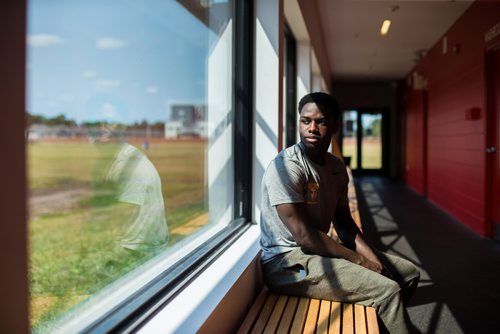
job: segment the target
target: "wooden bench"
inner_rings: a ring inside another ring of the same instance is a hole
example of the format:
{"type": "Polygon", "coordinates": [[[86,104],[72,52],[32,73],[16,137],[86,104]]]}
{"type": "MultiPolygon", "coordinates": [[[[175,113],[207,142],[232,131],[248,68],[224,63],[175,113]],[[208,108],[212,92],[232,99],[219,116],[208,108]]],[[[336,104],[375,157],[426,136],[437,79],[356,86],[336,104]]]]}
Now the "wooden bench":
{"type": "MultiPolygon", "coordinates": [[[[238,331],[239,334],[252,333],[313,333],[344,334],[372,334],[379,333],[376,310],[371,307],[307,298],[279,295],[273,293],[264,288],[259,295],[246,316],[238,331]]],[[[359,214],[356,193],[352,173],[348,168],[349,180],[348,196],[351,212],[354,220],[360,229],[362,228],[359,214]]],[[[329,235],[333,238],[338,239],[332,225],[329,235]]]]}
{"type": "Polygon", "coordinates": [[[359,334],[370,334],[379,333],[376,311],[371,307],[307,298],[302,298],[291,296],[277,295],[264,289],[258,297],[238,331],[238,334],[255,333],[298,333],[359,334]]]}

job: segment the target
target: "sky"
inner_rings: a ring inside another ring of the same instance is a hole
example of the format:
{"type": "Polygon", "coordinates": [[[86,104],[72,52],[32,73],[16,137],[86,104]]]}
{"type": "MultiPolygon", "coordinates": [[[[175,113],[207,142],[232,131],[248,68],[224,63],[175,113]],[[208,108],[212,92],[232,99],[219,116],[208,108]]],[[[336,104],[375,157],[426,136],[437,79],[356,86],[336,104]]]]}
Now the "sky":
{"type": "Polygon", "coordinates": [[[210,42],[214,40],[214,33],[174,0],[30,0],[28,17],[27,104],[29,113],[51,117],[61,114],[78,122],[106,120],[112,122],[130,123],[145,120],[149,122],[167,121],[170,103],[204,103],[206,96],[205,81],[210,42]]]}

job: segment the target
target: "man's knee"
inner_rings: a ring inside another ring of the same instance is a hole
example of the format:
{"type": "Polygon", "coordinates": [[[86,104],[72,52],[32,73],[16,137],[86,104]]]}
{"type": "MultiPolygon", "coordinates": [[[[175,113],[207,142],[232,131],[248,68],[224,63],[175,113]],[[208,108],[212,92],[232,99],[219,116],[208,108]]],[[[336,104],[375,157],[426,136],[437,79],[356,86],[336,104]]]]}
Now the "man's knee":
{"type": "Polygon", "coordinates": [[[420,272],[415,266],[415,271],[409,275],[408,274],[407,279],[401,286],[403,298],[403,301],[405,305],[407,304],[417,289],[420,278],[420,272]]]}
{"type": "Polygon", "coordinates": [[[414,277],[420,273],[418,269],[413,262],[404,258],[386,253],[380,252],[379,251],[379,255],[383,261],[385,266],[394,274],[399,276],[408,277],[414,277]]]}
{"type": "Polygon", "coordinates": [[[420,279],[420,271],[415,265],[411,264],[411,265],[406,271],[402,281],[400,283],[403,288],[411,286],[416,286],[418,283],[420,279]]]}
{"type": "Polygon", "coordinates": [[[420,279],[421,274],[419,269],[415,266],[413,266],[413,269],[409,274],[407,278],[409,282],[416,282],[418,283],[420,279]]]}
{"type": "Polygon", "coordinates": [[[379,301],[382,301],[397,295],[399,295],[401,288],[399,284],[395,281],[391,279],[386,278],[386,279],[380,281],[377,285],[377,289],[378,295],[376,299],[379,301]]]}

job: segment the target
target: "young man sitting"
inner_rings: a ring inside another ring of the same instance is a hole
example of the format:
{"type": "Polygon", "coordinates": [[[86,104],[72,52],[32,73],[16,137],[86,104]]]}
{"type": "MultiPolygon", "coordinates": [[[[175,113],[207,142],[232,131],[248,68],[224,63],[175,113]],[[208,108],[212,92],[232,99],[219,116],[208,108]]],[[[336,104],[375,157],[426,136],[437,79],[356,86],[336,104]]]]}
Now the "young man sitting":
{"type": "Polygon", "coordinates": [[[376,250],[369,245],[351,217],[347,194],[349,181],[345,165],[341,160],[327,152],[333,134],[339,129],[340,107],[333,97],[325,93],[312,93],[302,97],[298,107],[300,118],[299,122],[300,142],[280,152],[267,168],[262,181],[261,241],[262,253],[261,257],[264,280],[270,290],[278,293],[359,304],[374,307],[390,333],[408,333],[404,306],[418,284],[420,273],[411,262],[376,250]],[[339,243],[327,235],[332,222],[340,239],[339,243]]]}

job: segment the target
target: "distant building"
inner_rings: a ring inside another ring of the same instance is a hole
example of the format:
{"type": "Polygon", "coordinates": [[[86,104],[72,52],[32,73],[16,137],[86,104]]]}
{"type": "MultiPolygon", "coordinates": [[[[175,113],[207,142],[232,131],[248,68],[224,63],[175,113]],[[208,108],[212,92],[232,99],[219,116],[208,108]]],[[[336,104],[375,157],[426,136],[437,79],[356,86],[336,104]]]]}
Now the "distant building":
{"type": "Polygon", "coordinates": [[[165,138],[178,138],[180,135],[182,128],[183,127],[182,122],[175,121],[165,122],[165,138]]]}
{"type": "Polygon", "coordinates": [[[170,139],[189,136],[190,137],[194,137],[207,138],[207,133],[206,108],[204,105],[184,104],[172,104],[170,108],[170,120],[165,123],[165,137],[170,139]]]}

